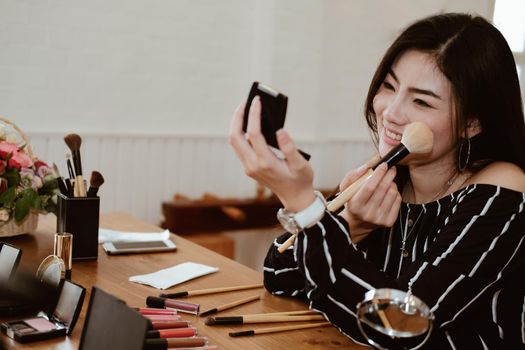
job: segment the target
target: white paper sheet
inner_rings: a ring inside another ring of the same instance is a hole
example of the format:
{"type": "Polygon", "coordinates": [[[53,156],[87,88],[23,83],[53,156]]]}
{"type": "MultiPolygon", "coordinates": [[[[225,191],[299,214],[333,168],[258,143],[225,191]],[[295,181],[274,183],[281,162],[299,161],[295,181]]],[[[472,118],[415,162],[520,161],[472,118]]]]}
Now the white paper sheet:
{"type": "Polygon", "coordinates": [[[158,241],[165,240],[169,239],[170,235],[169,229],[162,232],[150,232],[152,233],[144,232],[133,232],[119,231],[101,228],[99,228],[99,238],[98,240],[99,244],[107,242],[135,242],[158,241]]]}
{"type": "Polygon", "coordinates": [[[213,267],[202,264],[191,262],[186,262],[152,273],[143,275],[131,276],[128,281],[148,285],[158,289],[166,289],[170,287],[195,278],[219,271],[219,267],[213,267]]]}

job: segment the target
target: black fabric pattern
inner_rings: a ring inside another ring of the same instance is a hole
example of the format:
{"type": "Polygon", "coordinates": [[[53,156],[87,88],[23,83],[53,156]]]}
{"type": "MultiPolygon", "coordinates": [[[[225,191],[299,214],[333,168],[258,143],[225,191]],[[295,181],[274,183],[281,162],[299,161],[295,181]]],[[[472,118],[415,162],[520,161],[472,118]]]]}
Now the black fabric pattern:
{"type": "Polygon", "coordinates": [[[358,330],[355,316],[357,304],[368,289],[393,288],[407,291],[410,287],[413,294],[425,301],[435,314],[434,331],[425,349],[501,349],[514,349],[525,348],[525,286],[522,269],[525,265],[525,194],[493,185],[479,184],[469,186],[436,201],[420,205],[403,203],[398,219],[392,228],[376,230],[358,245],[352,244],[347,223],[337,215],[327,212],[318,224],[299,234],[294,246],[281,255],[276,248],[290,236],[289,232],[277,238],[267,254],[264,267],[265,287],[276,295],[294,296],[306,299],[311,308],[319,311],[345,334],[356,342],[366,343],[358,330]],[[408,254],[404,257],[401,250],[404,235],[409,233],[405,248],[408,254]]]}

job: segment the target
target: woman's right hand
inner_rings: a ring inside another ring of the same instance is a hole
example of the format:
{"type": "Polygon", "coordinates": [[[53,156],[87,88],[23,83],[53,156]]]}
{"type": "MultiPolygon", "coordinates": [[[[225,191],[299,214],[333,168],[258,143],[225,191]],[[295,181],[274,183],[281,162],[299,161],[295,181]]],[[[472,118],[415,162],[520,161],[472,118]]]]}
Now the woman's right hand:
{"type": "MultiPolygon", "coordinates": [[[[377,167],[352,198],[346,203],[345,208],[339,215],[343,217],[349,224],[351,237],[353,243],[357,243],[363,239],[371,232],[375,229],[382,227],[391,227],[396,221],[401,203],[401,196],[394,181],[396,171],[395,167],[388,169],[386,164],[384,163],[377,167]]],[[[348,173],[340,184],[340,191],[342,191],[356,181],[368,171],[368,167],[364,166],[348,173]]]]}

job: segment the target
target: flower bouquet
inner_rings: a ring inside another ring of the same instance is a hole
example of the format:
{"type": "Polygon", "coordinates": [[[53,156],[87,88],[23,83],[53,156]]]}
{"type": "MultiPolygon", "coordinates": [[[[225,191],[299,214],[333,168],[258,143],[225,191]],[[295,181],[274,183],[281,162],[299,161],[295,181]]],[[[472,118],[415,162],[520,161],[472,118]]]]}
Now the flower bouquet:
{"type": "Polygon", "coordinates": [[[15,125],[5,118],[0,117],[0,236],[13,236],[34,231],[38,225],[38,213],[56,212],[57,174],[47,164],[33,156],[32,150],[26,135],[15,125]]]}

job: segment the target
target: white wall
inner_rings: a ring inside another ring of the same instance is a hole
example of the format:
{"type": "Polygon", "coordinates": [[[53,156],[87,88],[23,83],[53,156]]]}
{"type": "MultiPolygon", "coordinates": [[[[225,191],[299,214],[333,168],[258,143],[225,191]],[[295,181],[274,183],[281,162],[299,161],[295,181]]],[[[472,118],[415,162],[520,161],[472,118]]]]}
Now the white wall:
{"type": "MultiPolygon", "coordinates": [[[[31,135],[46,139],[72,132],[93,136],[102,135],[124,137],[142,136],[172,138],[187,134],[223,138],[225,143],[231,112],[247,94],[252,80],[260,80],[284,92],[290,97],[287,127],[301,142],[327,142],[331,140],[366,140],[368,136],[362,116],[363,102],[372,73],[381,56],[397,33],[411,21],[442,10],[475,12],[490,18],[493,0],[399,0],[395,1],[371,0],[220,0],[0,0],[0,114],[13,120],[31,135]]],[[[316,173],[340,179],[339,160],[333,157],[317,162],[316,173]]],[[[63,151],[57,150],[49,156],[62,167],[63,151]]],[[[221,194],[237,194],[234,181],[231,188],[221,188],[221,194]]],[[[94,162],[91,166],[117,167],[123,164],[94,162]]],[[[107,210],[124,210],[115,199],[107,210]]],[[[106,186],[118,186],[120,179],[108,179],[106,186]]],[[[104,173],[126,174],[121,170],[99,169],[104,173]]],[[[195,195],[210,190],[204,186],[191,191],[195,195]]],[[[133,150],[118,149],[122,153],[134,158],[133,150]]],[[[185,183],[175,190],[184,193],[185,183]]],[[[355,165],[361,159],[353,159],[348,162],[355,165]]],[[[140,200],[142,194],[135,194],[134,200],[140,200]]]]}

